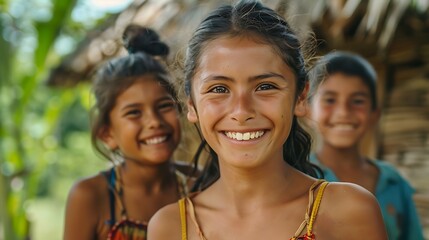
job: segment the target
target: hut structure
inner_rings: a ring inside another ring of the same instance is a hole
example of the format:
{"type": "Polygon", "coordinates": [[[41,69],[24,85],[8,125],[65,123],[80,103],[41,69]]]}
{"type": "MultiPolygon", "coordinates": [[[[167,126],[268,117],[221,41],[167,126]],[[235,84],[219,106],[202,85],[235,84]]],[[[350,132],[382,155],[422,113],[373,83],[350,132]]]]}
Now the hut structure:
{"type": "MultiPolygon", "coordinates": [[[[277,10],[289,20],[303,39],[315,39],[317,43],[316,56],[334,50],[346,50],[356,52],[367,58],[375,67],[378,73],[378,95],[382,110],[382,118],[378,127],[367,138],[363,147],[372,157],[385,160],[395,165],[416,190],[415,200],[425,232],[425,237],[429,240],[429,154],[429,0],[262,0],[269,6],[277,10]]],[[[76,49],[52,70],[46,82],[51,86],[73,86],[82,81],[89,81],[95,69],[106,60],[124,53],[120,40],[124,28],[130,23],[136,23],[154,28],[171,47],[173,54],[169,58],[170,63],[181,63],[185,45],[190,35],[197,25],[208,12],[222,4],[232,2],[223,0],[135,0],[128,8],[112,17],[102,25],[92,30],[76,49]]],[[[176,69],[175,73],[179,79],[181,72],[176,69]]]]}

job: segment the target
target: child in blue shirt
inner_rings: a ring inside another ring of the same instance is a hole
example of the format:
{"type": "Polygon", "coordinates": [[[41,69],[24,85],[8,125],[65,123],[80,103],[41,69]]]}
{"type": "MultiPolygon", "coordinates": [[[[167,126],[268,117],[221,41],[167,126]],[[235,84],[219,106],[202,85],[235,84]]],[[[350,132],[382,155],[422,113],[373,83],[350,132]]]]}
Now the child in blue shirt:
{"type": "Polygon", "coordinates": [[[388,234],[390,240],[414,240],[423,239],[421,226],[412,197],[414,190],[410,185],[399,173],[394,167],[385,162],[370,159],[361,153],[359,145],[368,129],[377,123],[379,116],[379,110],[377,106],[376,89],[376,75],[375,71],[368,61],[356,54],[337,51],[326,55],[317,62],[310,72],[310,123],[317,132],[320,140],[319,146],[310,157],[311,161],[321,167],[324,173],[324,178],[329,181],[339,181],[356,183],[371,191],[376,197],[380,205],[388,234]]]}

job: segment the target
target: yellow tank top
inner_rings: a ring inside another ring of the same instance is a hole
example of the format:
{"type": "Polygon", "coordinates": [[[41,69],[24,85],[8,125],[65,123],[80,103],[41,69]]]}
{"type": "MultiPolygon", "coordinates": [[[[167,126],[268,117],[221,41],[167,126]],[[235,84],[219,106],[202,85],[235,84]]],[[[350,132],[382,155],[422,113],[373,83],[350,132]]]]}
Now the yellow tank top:
{"type": "MultiPolygon", "coordinates": [[[[315,235],[312,231],[314,222],[315,221],[325,188],[329,184],[324,180],[318,180],[310,187],[309,192],[309,201],[304,220],[294,235],[290,240],[311,240],[315,239],[315,235]],[[314,192],[320,185],[320,188],[315,199],[314,198],[314,192]],[[300,236],[306,227],[306,233],[302,236],[300,236]]],[[[190,198],[186,197],[179,200],[179,205],[181,224],[181,240],[187,240],[187,211],[188,209],[191,220],[195,226],[200,240],[207,240],[204,235],[196,219],[196,216],[193,204],[190,198]]]]}

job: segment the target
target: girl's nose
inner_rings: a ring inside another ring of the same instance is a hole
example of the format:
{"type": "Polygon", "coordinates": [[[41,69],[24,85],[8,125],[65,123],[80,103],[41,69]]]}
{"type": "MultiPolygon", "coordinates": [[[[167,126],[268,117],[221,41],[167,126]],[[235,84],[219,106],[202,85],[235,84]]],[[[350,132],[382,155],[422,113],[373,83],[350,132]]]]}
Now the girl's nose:
{"type": "Polygon", "coordinates": [[[247,121],[254,118],[256,114],[255,113],[254,105],[251,93],[241,93],[236,96],[235,96],[233,101],[231,102],[232,106],[231,118],[236,121],[240,124],[244,124],[247,121]]]}
{"type": "Polygon", "coordinates": [[[145,127],[150,128],[157,128],[161,126],[162,126],[163,119],[159,113],[155,111],[148,111],[144,117],[143,115],[143,123],[145,127]]]}
{"type": "Polygon", "coordinates": [[[345,101],[338,103],[335,109],[335,114],[340,117],[346,117],[348,116],[350,112],[350,108],[349,104],[345,101]]]}

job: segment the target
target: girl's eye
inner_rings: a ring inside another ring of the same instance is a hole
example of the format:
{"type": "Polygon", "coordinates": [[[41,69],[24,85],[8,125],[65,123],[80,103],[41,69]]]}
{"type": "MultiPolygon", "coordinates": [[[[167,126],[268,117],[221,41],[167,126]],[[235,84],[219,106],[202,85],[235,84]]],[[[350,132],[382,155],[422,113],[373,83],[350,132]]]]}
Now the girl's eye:
{"type": "Polygon", "coordinates": [[[266,90],[275,89],[275,86],[271,84],[262,84],[258,86],[256,90],[258,91],[262,91],[266,90]]]}
{"type": "Polygon", "coordinates": [[[353,99],[352,102],[352,104],[357,105],[361,105],[365,103],[365,99],[353,99]]]}
{"type": "Polygon", "coordinates": [[[127,112],[126,113],[125,115],[129,117],[135,117],[140,116],[141,112],[140,110],[134,109],[136,110],[131,110],[127,112]]]}
{"type": "Polygon", "coordinates": [[[167,110],[174,109],[176,106],[177,105],[173,102],[162,102],[164,103],[160,103],[158,107],[160,109],[165,111],[167,110]]]}
{"type": "Polygon", "coordinates": [[[209,90],[209,92],[214,93],[227,93],[228,91],[229,90],[225,87],[221,86],[217,86],[213,87],[213,88],[209,90]]]}
{"type": "Polygon", "coordinates": [[[324,98],[323,101],[324,103],[329,104],[334,104],[335,103],[335,99],[333,98],[324,98]]]}

